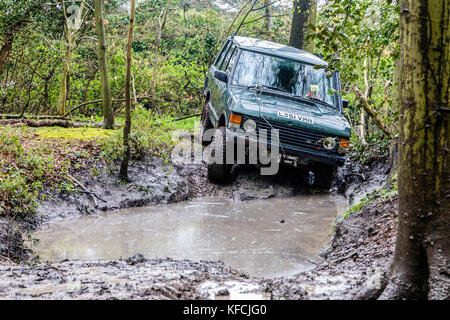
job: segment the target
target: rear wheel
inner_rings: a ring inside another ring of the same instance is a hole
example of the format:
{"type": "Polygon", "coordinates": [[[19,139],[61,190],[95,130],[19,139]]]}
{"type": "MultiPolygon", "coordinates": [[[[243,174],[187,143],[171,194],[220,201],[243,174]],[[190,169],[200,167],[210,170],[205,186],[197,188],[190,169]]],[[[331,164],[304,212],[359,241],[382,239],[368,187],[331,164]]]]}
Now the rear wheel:
{"type": "Polygon", "coordinates": [[[213,182],[218,183],[225,183],[230,182],[235,178],[232,172],[233,164],[226,164],[226,148],[227,144],[226,135],[226,128],[222,127],[217,129],[212,141],[211,146],[211,155],[216,158],[215,150],[222,150],[222,155],[220,155],[220,159],[215,159],[218,160],[208,164],[208,179],[213,182]]]}
{"type": "Polygon", "coordinates": [[[208,100],[205,104],[201,120],[202,124],[201,133],[202,145],[205,146],[209,145],[211,142],[204,139],[204,133],[208,130],[213,129],[214,127],[210,119],[208,105],[208,100]]]}
{"type": "Polygon", "coordinates": [[[312,186],[317,188],[330,190],[329,189],[331,188],[333,180],[335,176],[336,172],[336,167],[331,165],[321,164],[316,164],[312,167],[312,171],[314,175],[312,186]]]}

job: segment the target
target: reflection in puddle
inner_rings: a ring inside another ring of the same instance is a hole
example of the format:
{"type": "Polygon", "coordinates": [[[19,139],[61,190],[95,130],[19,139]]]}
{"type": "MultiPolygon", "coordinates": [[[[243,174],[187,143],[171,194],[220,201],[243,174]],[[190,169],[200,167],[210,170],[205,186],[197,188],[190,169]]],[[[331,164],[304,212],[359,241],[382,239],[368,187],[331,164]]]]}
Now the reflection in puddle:
{"type": "Polygon", "coordinates": [[[318,260],[317,254],[326,243],[332,230],[332,224],[336,217],[346,209],[345,200],[339,197],[327,195],[302,196],[286,199],[275,199],[247,202],[236,202],[221,198],[207,198],[166,206],[121,210],[94,217],[83,217],[48,223],[33,236],[41,240],[37,251],[43,260],[58,261],[65,259],[96,260],[104,260],[126,258],[140,252],[147,258],[165,258],[215,261],[220,260],[229,266],[251,275],[269,277],[274,277],[293,274],[311,269],[318,260]]]}

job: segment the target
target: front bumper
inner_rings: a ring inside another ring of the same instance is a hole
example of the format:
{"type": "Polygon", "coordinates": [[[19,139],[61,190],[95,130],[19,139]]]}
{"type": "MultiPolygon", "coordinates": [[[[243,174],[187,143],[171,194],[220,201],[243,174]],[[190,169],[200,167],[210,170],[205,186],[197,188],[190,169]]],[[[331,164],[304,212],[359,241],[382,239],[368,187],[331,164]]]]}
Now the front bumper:
{"type": "Polygon", "coordinates": [[[330,151],[320,151],[282,143],[282,145],[258,138],[255,134],[248,134],[240,130],[231,129],[227,128],[227,139],[233,139],[235,147],[239,143],[244,143],[247,148],[251,143],[255,143],[259,147],[266,148],[266,150],[275,150],[272,148],[278,148],[279,154],[297,158],[301,164],[308,165],[315,163],[320,163],[343,167],[347,156],[337,154],[330,151]]]}

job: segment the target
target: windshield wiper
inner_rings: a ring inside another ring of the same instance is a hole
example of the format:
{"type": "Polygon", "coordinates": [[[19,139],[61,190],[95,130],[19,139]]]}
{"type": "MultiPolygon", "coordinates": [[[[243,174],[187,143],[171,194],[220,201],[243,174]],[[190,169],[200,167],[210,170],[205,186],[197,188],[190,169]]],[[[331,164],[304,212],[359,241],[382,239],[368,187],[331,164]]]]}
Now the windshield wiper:
{"type": "Polygon", "coordinates": [[[247,89],[257,89],[261,88],[268,89],[276,91],[279,91],[291,94],[291,92],[285,89],[274,86],[266,85],[255,85],[253,86],[248,86],[247,89]]]}
{"type": "Polygon", "coordinates": [[[264,85],[262,87],[270,89],[284,92],[288,93],[292,93],[291,92],[285,89],[274,86],[264,85]]]}

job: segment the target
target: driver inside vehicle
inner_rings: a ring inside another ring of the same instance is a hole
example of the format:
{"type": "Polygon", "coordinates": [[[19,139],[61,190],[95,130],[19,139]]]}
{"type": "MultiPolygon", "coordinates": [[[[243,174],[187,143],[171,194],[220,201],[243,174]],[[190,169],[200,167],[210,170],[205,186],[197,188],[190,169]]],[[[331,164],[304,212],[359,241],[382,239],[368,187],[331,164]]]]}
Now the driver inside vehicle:
{"type": "Polygon", "coordinates": [[[273,66],[278,68],[275,86],[281,88],[286,91],[290,93],[294,92],[295,86],[297,82],[299,73],[300,70],[295,70],[294,65],[288,61],[284,62],[286,63],[280,63],[276,65],[273,66]]]}
{"type": "Polygon", "coordinates": [[[305,65],[294,64],[289,61],[280,61],[279,63],[272,66],[272,72],[276,74],[274,86],[279,88],[287,92],[292,93],[296,91],[296,85],[299,81],[299,75],[301,75],[301,79],[303,84],[303,92],[305,92],[304,97],[311,99],[315,99],[322,100],[322,96],[320,94],[320,85],[323,81],[322,77],[317,77],[318,73],[312,68],[305,68],[305,65]]]}

